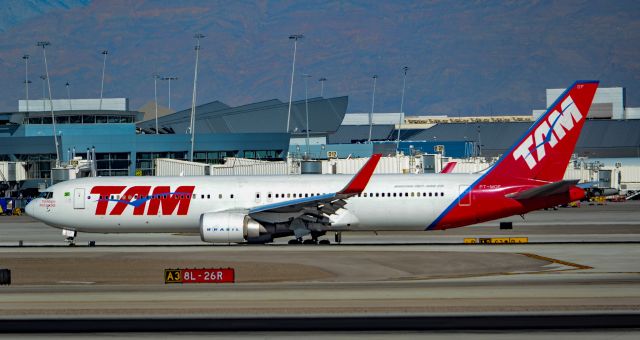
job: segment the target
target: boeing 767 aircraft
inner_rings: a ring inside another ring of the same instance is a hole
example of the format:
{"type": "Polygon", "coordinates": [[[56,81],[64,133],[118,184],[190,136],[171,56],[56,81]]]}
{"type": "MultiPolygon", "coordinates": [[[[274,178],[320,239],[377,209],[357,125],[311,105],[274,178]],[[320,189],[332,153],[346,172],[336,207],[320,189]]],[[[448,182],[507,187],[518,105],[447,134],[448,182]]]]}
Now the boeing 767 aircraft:
{"type": "Polygon", "coordinates": [[[381,155],[373,155],[355,176],[337,175],[180,177],[103,177],[78,179],[55,184],[44,191],[26,207],[26,213],[49,225],[61,229],[71,243],[78,232],[121,233],[159,232],[182,233],[199,233],[203,241],[215,243],[269,242],[278,237],[292,237],[289,243],[314,243],[328,231],[366,230],[373,231],[439,230],[464,226],[528,212],[581,199],[586,193],[576,185],[577,181],[563,180],[563,176],[581,131],[598,85],[598,81],[578,81],[569,87],[512,147],[486,172],[479,174],[458,174],[372,175],[381,155]]]}

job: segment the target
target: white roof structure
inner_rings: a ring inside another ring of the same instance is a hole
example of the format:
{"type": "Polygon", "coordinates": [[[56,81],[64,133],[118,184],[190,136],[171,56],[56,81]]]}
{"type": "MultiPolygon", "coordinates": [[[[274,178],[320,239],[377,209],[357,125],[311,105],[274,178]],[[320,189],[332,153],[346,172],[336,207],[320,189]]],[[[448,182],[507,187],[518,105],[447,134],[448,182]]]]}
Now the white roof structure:
{"type": "MultiPolygon", "coordinates": [[[[52,99],[53,111],[100,110],[100,98],[96,99],[52,99]]],[[[29,101],[25,100],[19,100],[19,112],[27,112],[50,111],[50,103],[48,99],[30,99],[29,101]]],[[[129,103],[128,98],[103,98],[102,103],[101,110],[113,111],[129,111],[129,103]]]]}
{"type": "MultiPolygon", "coordinates": [[[[372,117],[373,121],[373,125],[396,125],[400,122],[401,113],[373,113],[372,117]]],[[[341,125],[369,125],[369,113],[346,113],[341,125]]]]}

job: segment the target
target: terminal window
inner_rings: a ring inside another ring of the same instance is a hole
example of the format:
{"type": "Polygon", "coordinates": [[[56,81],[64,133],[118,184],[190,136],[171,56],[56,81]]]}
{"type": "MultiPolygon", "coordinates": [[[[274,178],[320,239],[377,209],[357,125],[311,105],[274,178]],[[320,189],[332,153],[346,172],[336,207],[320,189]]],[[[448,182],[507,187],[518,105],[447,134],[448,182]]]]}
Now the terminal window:
{"type": "Polygon", "coordinates": [[[129,176],[130,154],[128,153],[96,153],[96,160],[97,176],[129,176]]]}

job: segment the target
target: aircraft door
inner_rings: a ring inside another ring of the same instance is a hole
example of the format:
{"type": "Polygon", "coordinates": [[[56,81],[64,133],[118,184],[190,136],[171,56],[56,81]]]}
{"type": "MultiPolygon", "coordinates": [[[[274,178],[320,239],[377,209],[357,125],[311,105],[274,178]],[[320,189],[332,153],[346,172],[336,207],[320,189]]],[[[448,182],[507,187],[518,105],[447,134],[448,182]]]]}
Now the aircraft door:
{"type": "Polygon", "coordinates": [[[471,192],[468,192],[466,195],[462,196],[469,187],[469,185],[460,185],[459,187],[459,191],[458,204],[461,206],[470,206],[471,204],[471,192]]]}
{"type": "Polygon", "coordinates": [[[74,209],[84,209],[85,207],[85,189],[83,188],[75,188],[74,191],[74,204],[73,202],[74,209]]]}

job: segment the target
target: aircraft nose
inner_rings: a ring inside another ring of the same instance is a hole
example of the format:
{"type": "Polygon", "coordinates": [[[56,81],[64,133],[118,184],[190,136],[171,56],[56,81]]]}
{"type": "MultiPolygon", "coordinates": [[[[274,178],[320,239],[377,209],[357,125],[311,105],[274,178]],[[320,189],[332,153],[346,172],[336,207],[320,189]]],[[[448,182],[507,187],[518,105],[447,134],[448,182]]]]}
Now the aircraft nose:
{"type": "Polygon", "coordinates": [[[36,217],[36,199],[34,199],[26,205],[25,210],[26,214],[32,217],[36,217]]]}

